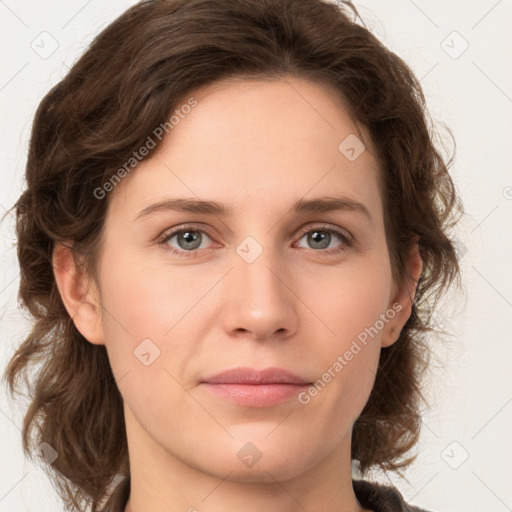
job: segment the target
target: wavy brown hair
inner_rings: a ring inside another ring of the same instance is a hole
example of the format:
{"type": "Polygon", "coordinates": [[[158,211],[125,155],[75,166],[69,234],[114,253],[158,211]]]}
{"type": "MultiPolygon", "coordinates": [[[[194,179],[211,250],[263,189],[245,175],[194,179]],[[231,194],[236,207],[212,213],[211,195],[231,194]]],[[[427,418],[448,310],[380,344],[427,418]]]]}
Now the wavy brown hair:
{"type": "Polygon", "coordinates": [[[438,132],[433,129],[420,84],[406,64],[357,21],[358,11],[350,2],[339,5],[320,0],[145,0],[134,5],[101,32],[70,70],[41,100],[33,120],[26,172],[26,187],[15,204],[20,283],[18,300],[33,318],[33,328],[11,357],[4,376],[12,396],[20,390],[22,375],[30,401],[23,422],[23,449],[29,457],[41,442],[46,442],[58,452],[58,457],[47,469],[68,509],[114,510],[114,496],[108,500],[117,477],[124,477],[124,493],[129,482],[129,461],[121,396],[112,373],[105,346],[91,344],[78,332],[59,295],[53,273],[52,255],[56,242],[70,242],[72,250],[95,280],[109,197],[99,201],[94,194],[145,142],[155,128],[167,121],[182,99],[198,88],[225,79],[275,80],[293,76],[324,84],[338,91],[354,120],[367,128],[378,153],[386,235],[395,282],[402,286],[409,278],[405,265],[410,247],[417,239],[424,264],[411,314],[396,343],[382,350],[373,390],[352,431],[352,458],[359,463],[362,476],[371,468],[397,471],[408,466],[416,456],[407,456],[418,440],[421,423],[421,380],[430,358],[426,335],[435,334],[430,317],[441,295],[460,274],[457,252],[449,233],[464,211],[448,170],[453,160],[443,157],[437,145],[438,132]]]}

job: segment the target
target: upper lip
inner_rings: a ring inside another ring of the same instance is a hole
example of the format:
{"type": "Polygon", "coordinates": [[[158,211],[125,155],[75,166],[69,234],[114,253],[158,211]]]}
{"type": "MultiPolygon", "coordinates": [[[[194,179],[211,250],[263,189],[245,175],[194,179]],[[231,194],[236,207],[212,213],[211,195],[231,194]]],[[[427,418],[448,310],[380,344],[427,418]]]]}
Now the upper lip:
{"type": "Polygon", "coordinates": [[[226,370],[206,378],[202,382],[214,384],[250,384],[254,385],[275,384],[288,384],[303,385],[310,384],[310,382],[285,369],[273,367],[259,370],[251,367],[239,367],[226,370]]]}

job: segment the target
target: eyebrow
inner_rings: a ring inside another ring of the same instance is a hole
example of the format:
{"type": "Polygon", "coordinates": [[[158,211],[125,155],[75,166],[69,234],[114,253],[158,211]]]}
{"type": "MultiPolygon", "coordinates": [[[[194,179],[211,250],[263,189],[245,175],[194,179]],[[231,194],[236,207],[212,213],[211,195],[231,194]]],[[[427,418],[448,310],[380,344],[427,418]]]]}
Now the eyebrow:
{"type": "MultiPolygon", "coordinates": [[[[223,203],[213,201],[199,200],[188,198],[171,198],[152,204],[145,208],[135,217],[134,222],[149,215],[170,211],[176,211],[190,213],[212,215],[223,217],[232,216],[231,210],[223,203]]],[[[309,200],[299,199],[292,208],[292,211],[298,214],[315,213],[338,211],[352,211],[366,216],[371,223],[372,217],[367,206],[356,200],[346,197],[322,197],[309,200]]]]}

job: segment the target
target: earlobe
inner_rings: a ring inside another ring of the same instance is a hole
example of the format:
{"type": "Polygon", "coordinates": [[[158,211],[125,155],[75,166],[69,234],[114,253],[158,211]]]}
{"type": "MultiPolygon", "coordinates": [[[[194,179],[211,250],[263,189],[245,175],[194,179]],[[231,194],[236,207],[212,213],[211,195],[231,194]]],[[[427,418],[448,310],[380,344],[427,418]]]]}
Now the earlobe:
{"type": "Polygon", "coordinates": [[[76,263],[73,251],[68,244],[57,243],[53,251],[52,262],[54,275],[61,299],[77,329],[88,341],[94,344],[104,344],[103,328],[101,318],[101,306],[98,292],[93,280],[89,279],[82,268],[76,263]]]}
{"type": "Polygon", "coordinates": [[[416,241],[410,250],[407,265],[409,277],[406,282],[403,288],[396,293],[389,305],[389,308],[393,309],[396,313],[393,319],[387,325],[382,334],[381,346],[386,347],[390,346],[398,340],[402,329],[411,315],[418,282],[423,270],[423,264],[419,249],[419,245],[416,241]]]}

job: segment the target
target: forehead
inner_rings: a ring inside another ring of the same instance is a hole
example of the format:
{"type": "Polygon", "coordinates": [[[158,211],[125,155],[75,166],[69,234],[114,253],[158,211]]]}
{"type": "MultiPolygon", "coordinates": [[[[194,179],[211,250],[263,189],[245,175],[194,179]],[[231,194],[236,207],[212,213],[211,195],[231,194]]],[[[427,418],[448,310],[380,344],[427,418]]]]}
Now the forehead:
{"type": "MultiPolygon", "coordinates": [[[[173,119],[178,121],[156,149],[137,166],[116,188],[111,199],[113,209],[124,207],[141,210],[151,202],[168,194],[224,201],[229,197],[247,210],[251,205],[261,210],[263,200],[289,202],[310,195],[347,194],[378,209],[380,205],[379,168],[375,149],[368,132],[350,117],[339,93],[330,86],[288,76],[284,79],[268,81],[234,79],[217,83],[195,90],[181,100],[183,105],[192,97],[196,106],[173,119]]],[[[174,110],[181,110],[179,102],[174,110]]]]}

